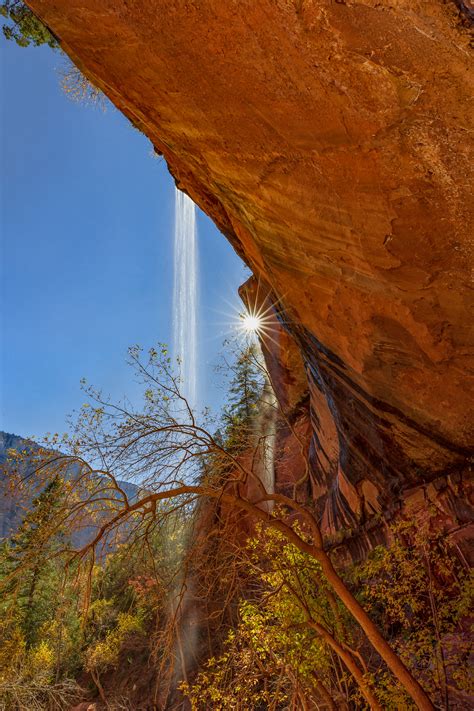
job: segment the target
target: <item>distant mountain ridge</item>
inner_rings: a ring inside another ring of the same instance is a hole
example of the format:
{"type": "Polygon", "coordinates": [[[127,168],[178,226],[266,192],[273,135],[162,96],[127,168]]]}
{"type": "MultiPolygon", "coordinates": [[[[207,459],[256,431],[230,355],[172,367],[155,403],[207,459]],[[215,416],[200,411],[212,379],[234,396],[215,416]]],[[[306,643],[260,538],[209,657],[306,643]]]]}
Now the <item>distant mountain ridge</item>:
{"type": "MultiPolygon", "coordinates": [[[[33,441],[11,433],[0,431],[0,540],[11,536],[17,529],[31,504],[34,497],[33,492],[26,498],[22,498],[11,491],[9,484],[8,461],[8,450],[25,451],[33,455],[42,448],[33,441]]],[[[128,482],[120,481],[119,484],[125,492],[128,498],[133,500],[137,496],[140,489],[137,485],[128,482]]],[[[72,469],[74,465],[71,465],[71,476],[73,476],[72,469]]]]}

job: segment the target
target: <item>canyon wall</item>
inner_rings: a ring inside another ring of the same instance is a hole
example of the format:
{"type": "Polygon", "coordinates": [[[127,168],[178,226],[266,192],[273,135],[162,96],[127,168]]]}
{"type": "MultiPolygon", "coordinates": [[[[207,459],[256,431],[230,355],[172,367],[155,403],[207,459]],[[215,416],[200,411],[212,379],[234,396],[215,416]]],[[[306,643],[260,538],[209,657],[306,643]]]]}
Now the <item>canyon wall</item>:
{"type": "Polygon", "coordinates": [[[276,390],[290,411],[309,391],[311,492],[327,533],[365,526],[374,517],[388,517],[408,499],[434,504],[451,530],[463,530],[469,521],[466,487],[473,447],[472,384],[473,380],[472,239],[473,232],[472,167],[473,79],[469,29],[465,25],[472,3],[417,0],[259,0],[28,0],[76,63],[147,136],[165,158],[176,181],[214,221],[249,266],[274,308],[281,348],[267,343],[267,357],[273,361],[276,390]]]}

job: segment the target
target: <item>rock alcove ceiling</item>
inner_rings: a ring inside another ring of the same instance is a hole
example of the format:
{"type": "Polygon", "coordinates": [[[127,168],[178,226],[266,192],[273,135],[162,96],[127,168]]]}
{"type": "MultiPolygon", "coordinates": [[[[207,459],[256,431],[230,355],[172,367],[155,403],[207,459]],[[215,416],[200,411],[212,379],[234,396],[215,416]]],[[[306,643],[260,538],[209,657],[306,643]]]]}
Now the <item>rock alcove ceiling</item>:
{"type": "Polygon", "coordinates": [[[213,220],[250,267],[268,299],[273,299],[281,336],[277,350],[267,343],[275,387],[286,408],[296,408],[310,394],[305,416],[309,423],[310,490],[329,535],[341,529],[367,529],[373,517],[388,516],[408,503],[438,506],[441,524],[466,540],[470,518],[466,501],[473,444],[472,389],[473,364],[472,289],[472,154],[473,80],[468,21],[473,9],[470,2],[343,0],[179,0],[175,2],[132,0],[28,0],[76,63],[147,136],[165,158],[176,181],[213,220]]]}

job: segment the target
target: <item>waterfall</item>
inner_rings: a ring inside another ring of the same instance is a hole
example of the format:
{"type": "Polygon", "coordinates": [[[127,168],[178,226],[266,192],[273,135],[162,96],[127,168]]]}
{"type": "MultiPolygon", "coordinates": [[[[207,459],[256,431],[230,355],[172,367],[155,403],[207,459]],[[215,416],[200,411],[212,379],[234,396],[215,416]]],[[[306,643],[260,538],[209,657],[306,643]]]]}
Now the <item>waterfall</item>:
{"type": "MultiPolygon", "coordinates": [[[[265,489],[268,494],[273,494],[275,491],[275,475],[274,468],[277,415],[278,410],[276,397],[272,386],[268,378],[269,377],[265,377],[265,383],[258,404],[258,412],[254,428],[258,443],[258,451],[255,457],[255,464],[256,472],[265,489]]],[[[271,502],[267,502],[263,507],[270,511],[273,509],[271,502]]]]}
{"type": "Polygon", "coordinates": [[[175,193],[174,267],[173,314],[173,345],[174,357],[180,360],[181,392],[187,400],[191,408],[195,408],[197,404],[197,321],[198,299],[198,272],[196,228],[196,212],[194,202],[184,193],[176,188],[175,193]]]}

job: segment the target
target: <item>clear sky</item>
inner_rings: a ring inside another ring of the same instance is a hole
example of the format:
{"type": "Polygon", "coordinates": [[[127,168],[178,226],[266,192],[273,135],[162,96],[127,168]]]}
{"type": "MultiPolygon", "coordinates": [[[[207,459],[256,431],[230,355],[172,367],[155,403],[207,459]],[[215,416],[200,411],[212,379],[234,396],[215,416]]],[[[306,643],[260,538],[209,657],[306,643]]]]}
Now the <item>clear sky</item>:
{"type": "MultiPolygon", "coordinates": [[[[74,103],[60,89],[60,72],[66,60],[48,48],[22,48],[0,39],[1,80],[1,297],[0,428],[26,437],[66,430],[66,417],[85,400],[78,383],[82,377],[117,397],[127,393],[134,395],[137,387],[125,362],[127,346],[137,343],[147,348],[157,341],[170,342],[171,322],[174,185],[163,160],[153,159],[151,144],[109,103],[106,112],[74,103]]],[[[247,277],[243,265],[209,219],[200,212],[198,219],[201,297],[200,314],[200,392],[202,405],[218,406],[222,396],[213,368],[218,358],[227,329],[225,312],[230,313],[229,301],[237,306],[236,288],[247,277]]]]}

